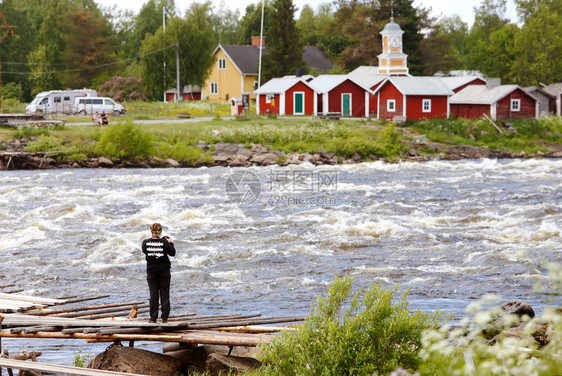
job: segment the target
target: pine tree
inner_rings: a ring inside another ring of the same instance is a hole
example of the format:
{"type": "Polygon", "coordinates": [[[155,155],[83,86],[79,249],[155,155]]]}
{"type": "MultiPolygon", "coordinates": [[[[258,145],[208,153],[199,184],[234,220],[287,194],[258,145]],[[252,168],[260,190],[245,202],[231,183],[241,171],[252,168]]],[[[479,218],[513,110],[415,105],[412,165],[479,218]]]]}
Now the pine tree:
{"type": "Polygon", "coordinates": [[[262,82],[266,82],[272,78],[277,77],[281,77],[285,75],[296,74],[296,71],[305,67],[302,57],[303,45],[294,17],[296,8],[292,0],[274,0],[271,5],[272,9],[271,15],[269,19],[269,40],[266,40],[267,53],[264,55],[262,65],[262,82]]]}

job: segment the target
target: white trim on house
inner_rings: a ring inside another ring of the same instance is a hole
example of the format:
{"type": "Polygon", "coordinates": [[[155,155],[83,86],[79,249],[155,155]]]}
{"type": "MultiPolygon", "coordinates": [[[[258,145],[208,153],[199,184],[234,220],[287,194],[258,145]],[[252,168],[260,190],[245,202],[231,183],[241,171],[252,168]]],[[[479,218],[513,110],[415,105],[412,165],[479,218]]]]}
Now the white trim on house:
{"type": "Polygon", "coordinates": [[[349,116],[353,116],[352,96],[352,93],[341,93],[341,115],[344,116],[345,116],[344,111],[344,96],[347,95],[349,96],[349,116]]]}
{"type": "Polygon", "coordinates": [[[396,100],[394,99],[387,99],[387,112],[396,112],[396,100]]]}
{"type": "Polygon", "coordinates": [[[521,100],[519,99],[511,99],[510,102],[510,110],[513,112],[519,112],[521,109],[521,100]]]}
{"type": "Polygon", "coordinates": [[[218,95],[218,82],[210,82],[210,95],[218,95]]]}
{"type": "Polygon", "coordinates": [[[286,92],[283,92],[279,94],[279,115],[285,115],[286,97],[286,92]]]}
{"type": "Polygon", "coordinates": [[[293,94],[293,115],[304,115],[305,113],[305,107],[306,103],[305,98],[305,92],[303,91],[294,91],[293,94]],[[296,111],[296,95],[298,94],[302,94],[302,112],[298,113],[296,111]]]}
{"type": "Polygon", "coordinates": [[[425,113],[431,113],[432,109],[432,100],[430,99],[422,99],[422,112],[425,113]]]}
{"type": "Polygon", "coordinates": [[[217,58],[218,70],[226,70],[226,58],[217,58]]]}

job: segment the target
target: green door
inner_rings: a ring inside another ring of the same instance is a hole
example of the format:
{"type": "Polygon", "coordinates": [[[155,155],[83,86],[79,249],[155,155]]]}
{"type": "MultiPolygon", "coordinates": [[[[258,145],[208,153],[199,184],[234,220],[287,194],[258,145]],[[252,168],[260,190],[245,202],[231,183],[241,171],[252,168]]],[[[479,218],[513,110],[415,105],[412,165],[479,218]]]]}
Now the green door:
{"type": "Polygon", "coordinates": [[[300,115],[304,114],[304,93],[300,92],[295,92],[294,95],[294,114],[296,115],[300,115]]]}
{"type": "Polygon", "coordinates": [[[343,93],[342,96],[342,116],[351,116],[351,94],[349,93],[343,93]]]}

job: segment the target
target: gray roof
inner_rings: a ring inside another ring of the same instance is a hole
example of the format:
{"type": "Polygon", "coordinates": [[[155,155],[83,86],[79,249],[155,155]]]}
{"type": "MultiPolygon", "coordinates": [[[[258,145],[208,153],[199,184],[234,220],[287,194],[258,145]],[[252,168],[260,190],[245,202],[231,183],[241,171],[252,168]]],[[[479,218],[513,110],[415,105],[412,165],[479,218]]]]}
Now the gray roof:
{"type": "Polygon", "coordinates": [[[334,75],[330,74],[328,75],[320,75],[310,82],[310,86],[316,89],[317,93],[327,93],[347,80],[349,80],[362,88],[367,91],[369,91],[369,89],[356,81],[352,78],[347,75],[334,75]]]}
{"type": "MultiPolygon", "coordinates": [[[[396,76],[391,76],[386,80],[393,84],[403,95],[426,95],[449,96],[455,93],[444,83],[440,77],[430,77],[396,76]]],[[[375,92],[379,91],[383,87],[384,83],[379,86],[375,92]]]]}
{"type": "Polygon", "coordinates": [[[540,95],[542,95],[551,99],[555,99],[557,97],[556,96],[548,92],[544,89],[540,87],[536,86],[531,86],[529,87],[523,87],[522,89],[526,91],[528,93],[535,96],[535,98],[538,94],[540,99],[540,95]]]}
{"type": "Polygon", "coordinates": [[[392,16],[391,19],[389,23],[385,25],[385,26],[381,32],[381,34],[396,33],[403,33],[402,29],[400,27],[397,23],[394,22],[394,18],[392,16]]]}
{"type": "Polygon", "coordinates": [[[389,76],[386,74],[379,74],[379,67],[375,66],[360,66],[348,74],[349,78],[350,77],[356,82],[367,88],[371,88],[382,81],[389,76]]]}
{"type": "MultiPolygon", "coordinates": [[[[243,74],[258,75],[259,53],[259,46],[239,45],[220,45],[215,50],[213,54],[221,47],[240,72],[243,74]]],[[[324,73],[332,69],[333,65],[329,59],[324,53],[323,50],[317,47],[307,46],[303,48],[303,60],[307,63],[307,67],[315,69],[322,73],[324,73]]],[[[264,55],[267,51],[264,47],[264,55]]]]}
{"type": "Polygon", "coordinates": [[[228,56],[242,74],[258,74],[259,51],[259,47],[255,46],[243,45],[220,45],[216,48],[222,48],[223,50],[228,56]]]}
{"type": "MultiPolygon", "coordinates": [[[[201,93],[201,89],[200,86],[196,85],[187,85],[183,87],[183,93],[201,93]]],[[[164,93],[176,93],[176,88],[172,88],[174,89],[169,89],[164,93]]]]}
{"type": "Polygon", "coordinates": [[[278,94],[282,93],[286,91],[298,83],[301,82],[316,92],[316,89],[305,80],[300,77],[296,77],[292,76],[294,77],[274,78],[263,85],[258,89],[254,91],[254,94],[278,94]]]}
{"type": "Polygon", "coordinates": [[[557,97],[562,94],[562,83],[557,83],[549,85],[543,89],[550,94],[553,95],[557,97]]]}
{"type": "MultiPolygon", "coordinates": [[[[521,88],[517,85],[502,85],[490,88],[484,85],[472,85],[465,88],[448,99],[450,104],[481,104],[492,105],[516,90],[521,88]]],[[[534,96],[529,95],[534,99],[534,96]]]]}
{"type": "Polygon", "coordinates": [[[303,50],[303,60],[306,62],[308,67],[316,69],[319,73],[326,73],[333,69],[333,64],[321,48],[314,46],[305,46],[303,50]]]}
{"type": "Polygon", "coordinates": [[[482,77],[474,76],[454,76],[452,77],[441,77],[441,78],[448,87],[452,90],[456,89],[473,81],[477,79],[479,79],[485,82],[485,81],[482,77]]]}

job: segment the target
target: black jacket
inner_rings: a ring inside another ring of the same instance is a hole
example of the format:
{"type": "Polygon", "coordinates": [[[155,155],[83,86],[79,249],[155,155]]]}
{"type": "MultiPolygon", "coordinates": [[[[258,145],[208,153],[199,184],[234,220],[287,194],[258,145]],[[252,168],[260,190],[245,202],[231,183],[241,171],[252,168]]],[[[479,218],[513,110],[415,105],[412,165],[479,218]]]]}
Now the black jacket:
{"type": "Polygon", "coordinates": [[[150,238],[144,240],[142,244],[142,252],[146,255],[147,267],[147,272],[165,269],[170,269],[171,264],[168,256],[175,256],[176,252],[174,244],[163,238],[150,238]]]}

